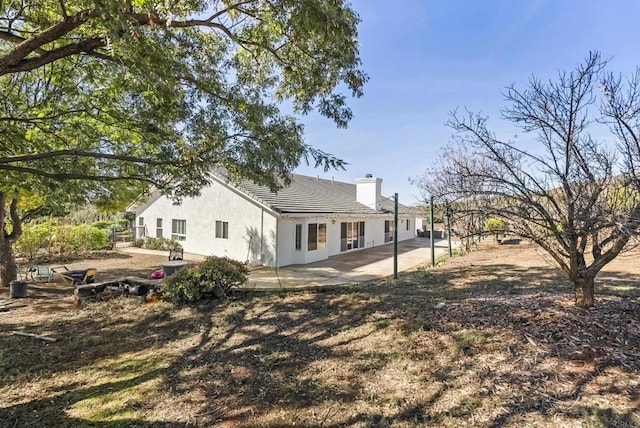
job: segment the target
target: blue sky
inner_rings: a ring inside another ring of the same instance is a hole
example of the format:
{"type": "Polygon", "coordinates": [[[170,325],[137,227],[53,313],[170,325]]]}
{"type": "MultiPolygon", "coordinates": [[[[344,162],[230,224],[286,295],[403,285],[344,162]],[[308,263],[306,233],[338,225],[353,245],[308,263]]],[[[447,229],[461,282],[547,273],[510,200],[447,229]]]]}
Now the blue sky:
{"type": "MultiPolygon", "coordinates": [[[[353,0],[352,5],[362,19],[359,29],[363,67],[370,77],[364,97],[350,102],[355,116],[347,129],[337,129],[332,122],[316,115],[303,117],[307,142],[348,162],[347,171],[329,171],[303,166],[297,169],[298,173],[351,182],[369,172],[383,179],[383,194],[388,196],[398,191],[400,203],[415,204],[420,191],[410,184],[408,178],[422,174],[436,158],[439,151],[451,138],[452,130],[444,125],[452,109],[465,107],[489,116],[489,125],[500,136],[508,138],[518,131],[499,118],[503,100],[502,91],[509,83],[524,88],[532,74],[544,79],[554,78],[560,69],[571,70],[584,59],[590,50],[600,51],[605,58],[611,58],[608,70],[628,74],[640,65],[640,44],[638,34],[640,23],[640,1],[625,0],[353,0]]],[[[519,144],[527,144],[527,135],[518,135],[519,144]]]]}

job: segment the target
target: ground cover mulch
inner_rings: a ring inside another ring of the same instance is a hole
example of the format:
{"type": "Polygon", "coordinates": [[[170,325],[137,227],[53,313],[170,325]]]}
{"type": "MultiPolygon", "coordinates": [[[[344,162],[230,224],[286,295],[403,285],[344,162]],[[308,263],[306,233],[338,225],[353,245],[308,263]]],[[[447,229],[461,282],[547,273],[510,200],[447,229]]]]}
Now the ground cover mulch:
{"type": "MultiPolygon", "coordinates": [[[[81,308],[54,305],[69,296],[30,300],[25,307],[0,313],[0,426],[126,426],[317,427],[510,426],[591,427],[640,426],[640,311],[637,254],[618,259],[597,279],[597,307],[585,311],[574,307],[569,283],[533,246],[485,246],[480,251],[453,259],[439,267],[402,275],[398,281],[382,280],[320,293],[291,293],[242,296],[183,308],[164,302],[146,306],[132,299],[118,299],[81,308]],[[13,329],[56,337],[56,343],[9,334],[13,329]]],[[[152,268],[159,260],[115,259],[100,270],[120,275],[126,269],[152,268]]]]}

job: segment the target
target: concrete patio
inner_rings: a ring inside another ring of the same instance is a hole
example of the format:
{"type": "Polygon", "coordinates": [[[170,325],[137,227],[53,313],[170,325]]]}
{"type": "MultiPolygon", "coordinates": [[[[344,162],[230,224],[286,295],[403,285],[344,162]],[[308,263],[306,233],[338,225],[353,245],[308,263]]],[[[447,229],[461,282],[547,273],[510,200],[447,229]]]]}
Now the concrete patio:
{"type": "MultiPolygon", "coordinates": [[[[346,284],[390,277],[393,275],[393,243],[381,246],[375,247],[333,256],[326,260],[303,265],[291,265],[277,269],[265,267],[257,267],[250,272],[249,282],[244,288],[251,289],[269,290],[290,289],[302,289],[346,284]]],[[[421,266],[430,264],[431,258],[430,239],[418,237],[410,240],[398,242],[398,272],[406,272],[414,270],[421,266]]],[[[124,252],[166,255],[167,251],[157,251],[128,247],[117,249],[124,252]]],[[[435,242],[435,258],[447,253],[447,239],[441,239],[435,242]]],[[[200,261],[205,257],[197,255],[185,253],[185,260],[192,261],[200,261]]]]}

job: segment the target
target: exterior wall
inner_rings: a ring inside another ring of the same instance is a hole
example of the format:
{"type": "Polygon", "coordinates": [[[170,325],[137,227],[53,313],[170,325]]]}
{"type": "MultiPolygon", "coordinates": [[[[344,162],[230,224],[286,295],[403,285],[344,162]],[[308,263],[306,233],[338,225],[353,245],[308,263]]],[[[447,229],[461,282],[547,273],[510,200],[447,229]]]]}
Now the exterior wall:
{"type": "MultiPolygon", "coordinates": [[[[365,218],[356,216],[352,217],[319,216],[307,218],[283,218],[278,223],[278,268],[292,264],[305,264],[327,259],[329,257],[347,252],[358,251],[365,248],[387,244],[394,241],[384,242],[384,226],[385,220],[393,221],[393,216],[382,216],[378,218],[365,218]],[[360,222],[365,221],[364,247],[352,250],[341,251],[341,222],[360,222]],[[325,248],[319,248],[311,251],[307,250],[308,240],[308,226],[311,223],[319,224],[323,223],[327,225],[327,236],[325,248]],[[301,250],[295,250],[295,224],[300,224],[302,228],[301,250]]],[[[415,218],[408,216],[400,216],[398,230],[398,241],[415,238],[415,218]],[[405,229],[409,221],[409,230],[405,229]]]]}
{"type": "Polygon", "coordinates": [[[186,220],[186,240],[179,241],[186,252],[203,255],[226,256],[240,261],[275,266],[276,256],[276,217],[267,209],[260,206],[220,183],[215,182],[203,190],[201,196],[194,198],[185,198],[180,206],[176,206],[164,196],[157,198],[136,211],[136,225],[139,225],[139,217],[143,217],[148,236],[156,237],[156,218],[163,218],[163,237],[170,239],[172,234],[172,219],[186,220]],[[216,221],[228,222],[228,239],[216,237],[216,221]]]}
{"type": "MultiPolygon", "coordinates": [[[[186,239],[180,242],[186,252],[203,255],[226,256],[237,260],[274,267],[281,267],[293,264],[306,264],[326,259],[331,256],[344,253],[341,249],[341,222],[365,222],[364,247],[344,252],[349,252],[389,243],[384,241],[384,228],[385,220],[393,221],[393,215],[379,214],[374,217],[325,215],[313,217],[278,217],[268,209],[249,199],[238,192],[215,181],[211,186],[203,189],[201,196],[194,198],[185,198],[180,206],[176,206],[164,196],[155,197],[137,210],[135,224],[139,226],[139,218],[143,216],[144,224],[138,230],[145,230],[148,237],[156,237],[156,218],[162,218],[163,222],[162,236],[170,240],[172,233],[172,219],[186,220],[186,239]],[[308,227],[311,223],[327,225],[326,247],[308,251],[308,227]],[[216,238],[216,221],[228,222],[228,239],[216,238]],[[302,228],[301,250],[295,250],[295,224],[300,224],[302,228]]],[[[415,217],[408,215],[399,217],[398,234],[398,241],[414,238],[416,234],[415,217]],[[407,231],[407,220],[410,226],[407,231]]]]}
{"type": "Polygon", "coordinates": [[[337,240],[339,245],[340,229],[327,217],[323,216],[321,217],[297,218],[299,219],[288,218],[282,219],[278,224],[278,267],[294,264],[305,264],[327,259],[331,255],[329,246],[337,240]],[[314,250],[308,250],[308,246],[309,224],[326,224],[327,228],[326,243],[325,248],[318,248],[314,250]],[[302,228],[301,250],[295,250],[295,225],[300,224],[302,228]],[[337,239],[335,236],[337,230],[337,239]]]}

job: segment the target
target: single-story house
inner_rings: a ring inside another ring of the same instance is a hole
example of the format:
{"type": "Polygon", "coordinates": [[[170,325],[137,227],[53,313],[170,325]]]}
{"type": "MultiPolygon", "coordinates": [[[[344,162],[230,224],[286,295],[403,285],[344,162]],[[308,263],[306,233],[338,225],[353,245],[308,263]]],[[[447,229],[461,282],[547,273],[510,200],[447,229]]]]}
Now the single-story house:
{"type": "MultiPolygon", "coordinates": [[[[274,267],[315,262],[342,253],[390,243],[393,239],[394,200],[381,195],[382,179],[368,175],[352,184],[296,174],[291,176],[291,185],[275,193],[248,180],[235,185],[219,173],[212,173],[212,184],[203,189],[200,196],[184,199],[180,205],[174,205],[172,201],[158,192],[135,208],[137,237],[163,237],[177,240],[187,252],[202,255],[227,256],[237,260],[274,267]]],[[[398,240],[412,239],[416,236],[415,214],[406,206],[399,204],[398,240]]]]}

